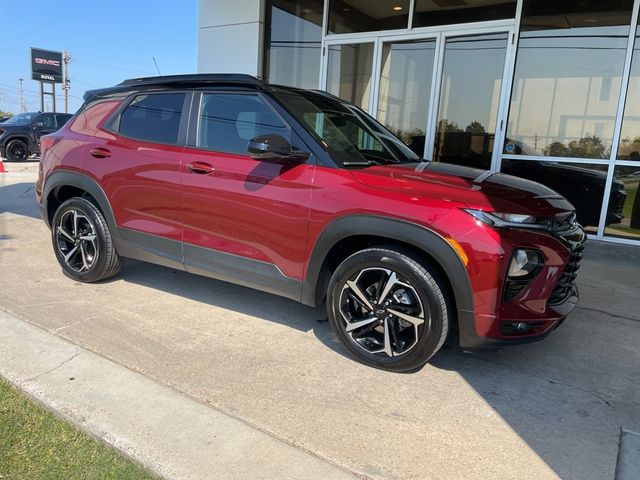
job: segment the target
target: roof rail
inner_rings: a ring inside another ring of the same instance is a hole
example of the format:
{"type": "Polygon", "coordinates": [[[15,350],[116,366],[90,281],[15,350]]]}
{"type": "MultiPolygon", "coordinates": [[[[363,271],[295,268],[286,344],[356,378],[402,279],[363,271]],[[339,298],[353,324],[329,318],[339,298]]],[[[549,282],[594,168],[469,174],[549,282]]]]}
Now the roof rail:
{"type": "Polygon", "coordinates": [[[119,84],[123,86],[140,85],[184,84],[203,83],[249,84],[254,85],[264,85],[263,81],[253,76],[245,74],[235,74],[217,73],[215,74],[193,74],[175,75],[148,77],[128,79],[119,84]]]}

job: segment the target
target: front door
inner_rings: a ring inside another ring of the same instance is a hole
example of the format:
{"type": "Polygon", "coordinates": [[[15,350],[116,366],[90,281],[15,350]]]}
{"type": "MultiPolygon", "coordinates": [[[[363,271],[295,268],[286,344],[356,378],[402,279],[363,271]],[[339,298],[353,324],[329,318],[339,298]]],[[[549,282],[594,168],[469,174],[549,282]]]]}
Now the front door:
{"type": "Polygon", "coordinates": [[[291,130],[263,96],[256,92],[210,92],[201,94],[194,102],[198,110],[196,131],[184,155],[181,173],[184,263],[187,270],[236,282],[266,290],[287,291],[292,298],[298,298],[303,273],[307,236],[310,198],[314,164],[285,164],[254,160],[247,152],[249,140],[259,135],[278,134],[302,149],[291,130]]]}

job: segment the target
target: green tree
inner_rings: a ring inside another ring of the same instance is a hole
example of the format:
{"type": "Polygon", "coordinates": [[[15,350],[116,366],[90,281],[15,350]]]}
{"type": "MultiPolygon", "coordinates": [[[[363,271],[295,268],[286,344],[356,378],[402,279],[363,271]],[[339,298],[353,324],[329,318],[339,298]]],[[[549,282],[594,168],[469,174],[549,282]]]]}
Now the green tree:
{"type": "Polygon", "coordinates": [[[465,128],[465,132],[469,133],[478,134],[483,134],[486,132],[484,127],[481,123],[477,121],[473,121],[465,128]]]}
{"type": "Polygon", "coordinates": [[[5,112],[7,111],[0,110],[0,117],[12,117],[14,114],[10,112],[5,112]]]}

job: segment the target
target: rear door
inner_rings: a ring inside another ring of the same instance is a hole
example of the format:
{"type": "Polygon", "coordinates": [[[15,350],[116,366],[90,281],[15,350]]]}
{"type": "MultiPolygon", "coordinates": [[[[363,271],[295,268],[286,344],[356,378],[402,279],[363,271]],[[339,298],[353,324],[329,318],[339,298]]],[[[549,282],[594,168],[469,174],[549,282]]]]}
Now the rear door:
{"type": "Polygon", "coordinates": [[[148,255],[152,261],[172,266],[182,266],[182,227],[180,221],[180,170],[183,148],[186,136],[186,116],[182,114],[192,95],[181,92],[142,92],[127,100],[119,112],[109,121],[104,134],[93,136],[85,151],[86,170],[94,174],[109,199],[121,235],[137,250],[131,255],[141,259],[148,255]]]}
{"type": "Polygon", "coordinates": [[[307,236],[311,188],[315,165],[313,157],[305,164],[285,164],[254,160],[248,154],[247,147],[250,139],[263,134],[279,134],[301,150],[308,150],[266,98],[257,92],[212,91],[195,95],[193,106],[195,112],[191,117],[189,141],[181,164],[182,218],[184,229],[184,261],[186,269],[198,273],[221,272],[225,275],[214,275],[268,291],[287,292],[290,297],[297,298],[303,273],[307,236]]]}

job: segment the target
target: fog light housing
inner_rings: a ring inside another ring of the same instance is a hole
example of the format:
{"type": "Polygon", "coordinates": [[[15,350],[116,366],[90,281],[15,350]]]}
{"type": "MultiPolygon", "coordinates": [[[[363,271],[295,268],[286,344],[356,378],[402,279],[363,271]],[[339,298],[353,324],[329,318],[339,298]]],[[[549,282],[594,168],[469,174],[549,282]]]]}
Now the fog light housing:
{"type": "Polygon", "coordinates": [[[508,272],[508,277],[515,278],[528,276],[541,266],[543,262],[540,253],[534,250],[516,249],[512,256],[508,272]]]}
{"type": "Polygon", "coordinates": [[[504,288],[503,299],[505,302],[515,299],[525,290],[541,269],[544,263],[542,255],[539,251],[526,249],[516,249],[513,253],[510,261],[504,288]]]}

